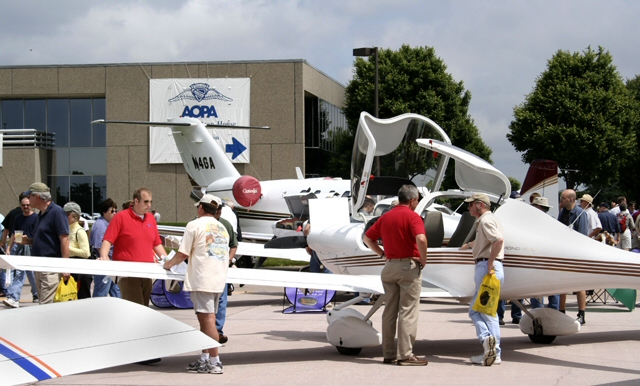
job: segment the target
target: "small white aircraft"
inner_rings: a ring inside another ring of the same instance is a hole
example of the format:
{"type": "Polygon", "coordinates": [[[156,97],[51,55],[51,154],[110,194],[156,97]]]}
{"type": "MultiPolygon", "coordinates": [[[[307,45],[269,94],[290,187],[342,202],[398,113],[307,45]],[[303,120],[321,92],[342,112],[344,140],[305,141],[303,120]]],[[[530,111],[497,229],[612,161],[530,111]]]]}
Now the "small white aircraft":
{"type": "MultiPolygon", "coordinates": [[[[299,248],[308,245],[317,252],[324,265],[333,271],[334,275],[266,270],[230,269],[227,282],[287,287],[318,288],[360,292],[361,296],[337,306],[328,313],[327,339],[343,354],[358,354],[362,348],[381,345],[381,335],[373,327],[369,319],[383,304],[384,298],[380,277],[384,262],[361,242],[366,223],[358,220],[357,212],[367,194],[393,195],[401,185],[411,182],[397,178],[372,177],[371,172],[374,157],[391,153],[403,143],[410,141],[427,150],[431,191],[419,203],[416,212],[421,213],[439,198],[465,198],[476,192],[488,193],[497,207],[496,214],[502,221],[505,231],[505,281],[501,293],[502,299],[519,299],[596,288],[640,288],[640,262],[633,253],[615,249],[581,235],[525,202],[507,198],[511,188],[506,176],[482,159],[441,140],[416,137],[415,131],[420,130],[438,138],[436,125],[426,118],[413,114],[406,114],[390,119],[378,119],[362,112],[354,146],[351,183],[352,198],[309,199],[311,231],[308,237],[279,238],[269,243],[282,247],[299,248]],[[450,158],[455,160],[455,178],[461,190],[440,191],[439,186],[450,158]],[[348,307],[372,294],[381,294],[366,316],[348,307]]],[[[463,215],[447,246],[443,247],[444,232],[441,211],[427,211],[425,223],[429,244],[427,265],[423,271],[423,288],[433,283],[447,292],[422,292],[423,297],[448,296],[467,302],[474,293],[473,275],[474,265],[470,250],[459,250],[459,246],[474,236],[474,219],[467,214],[463,215]]],[[[166,271],[158,264],[13,256],[0,256],[0,267],[49,272],[71,272],[181,280],[182,276],[166,271]]],[[[533,342],[550,343],[555,337],[579,332],[581,326],[571,317],[547,308],[528,310],[519,327],[533,342]]]]}
{"type": "Polygon", "coordinates": [[[237,204],[236,209],[244,235],[254,234],[256,239],[268,240],[273,237],[272,225],[277,221],[290,217],[289,209],[283,197],[290,194],[313,193],[319,198],[349,195],[349,184],[346,180],[330,178],[304,178],[298,169],[298,179],[291,179],[260,181],[249,175],[241,176],[219,145],[215,141],[207,128],[234,128],[267,129],[269,127],[239,126],[230,126],[207,124],[193,118],[174,118],[164,122],[119,121],[98,120],[91,123],[98,124],[109,124],[113,123],[171,127],[171,131],[187,172],[196,183],[203,188],[194,190],[193,194],[199,198],[206,192],[224,198],[232,198],[237,204]]]}

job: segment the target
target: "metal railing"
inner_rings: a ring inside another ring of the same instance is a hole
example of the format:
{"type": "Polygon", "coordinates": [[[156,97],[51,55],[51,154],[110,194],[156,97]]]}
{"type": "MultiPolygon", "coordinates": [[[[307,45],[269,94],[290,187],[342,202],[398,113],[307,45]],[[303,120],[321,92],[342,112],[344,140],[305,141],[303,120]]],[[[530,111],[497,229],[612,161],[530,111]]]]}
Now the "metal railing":
{"type": "Polygon", "coordinates": [[[34,129],[5,129],[0,131],[3,135],[3,139],[2,143],[4,148],[53,148],[55,145],[55,134],[38,131],[34,129]]]}

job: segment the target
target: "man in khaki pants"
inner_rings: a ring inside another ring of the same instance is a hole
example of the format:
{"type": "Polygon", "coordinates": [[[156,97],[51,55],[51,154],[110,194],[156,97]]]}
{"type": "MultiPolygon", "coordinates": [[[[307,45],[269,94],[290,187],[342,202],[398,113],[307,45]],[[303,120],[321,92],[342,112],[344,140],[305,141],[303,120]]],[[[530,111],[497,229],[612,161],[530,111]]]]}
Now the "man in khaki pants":
{"type": "Polygon", "coordinates": [[[414,366],[425,366],[429,362],[425,359],[416,357],[412,350],[416,338],[421,287],[421,271],[427,261],[427,240],[422,218],[414,211],[418,204],[419,193],[414,185],[403,185],[398,192],[399,204],[382,216],[365,234],[364,242],[373,252],[385,259],[385,266],[381,275],[386,303],[382,318],[382,330],[384,363],[414,366]],[[379,247],[377,241],[381,237],[385,247],[384,251],[379,247]],[[395,343],[396,325],[398,334],[398,347],[395,343]]]}

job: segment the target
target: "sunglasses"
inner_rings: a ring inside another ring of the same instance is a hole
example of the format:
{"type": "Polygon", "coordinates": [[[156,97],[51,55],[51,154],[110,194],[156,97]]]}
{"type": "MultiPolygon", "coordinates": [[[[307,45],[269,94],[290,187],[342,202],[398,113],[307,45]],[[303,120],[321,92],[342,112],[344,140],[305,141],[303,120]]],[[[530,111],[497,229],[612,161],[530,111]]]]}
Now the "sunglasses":
{"type": "Polygon", "coordinates": [[[113,209],[109,212],[113,213],[117,213],[117,210],[115,209],[113,209]]]}
{"type": "Polygon", "coordinates": [[[30,204],[21,204],[21,207],[25,207],[26,209],[26,207],[30,207],[30,204]]]}

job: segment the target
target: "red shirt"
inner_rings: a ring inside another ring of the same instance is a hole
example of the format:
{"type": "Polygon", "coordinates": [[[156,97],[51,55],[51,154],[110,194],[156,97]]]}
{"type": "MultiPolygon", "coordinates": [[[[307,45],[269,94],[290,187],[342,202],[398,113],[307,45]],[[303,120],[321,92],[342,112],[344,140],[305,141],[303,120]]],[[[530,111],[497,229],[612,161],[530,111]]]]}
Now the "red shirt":
{"type": "Polygon", "coordinates": [[[112,260],[123,261],[148,262],[155,262],[153,248],[158,245],[162,244],[158,231],[156,222],[154,216],[150,213],[145,213],[144,220],[134,212],[132,208],[117,213],[111,221],[105,233],[104,240],[110,242],[114,247],[112,256],[112,260]]]}
{"type": "Polygon", "coordinates": [[[414,257],[420,257],[420,253],[417,247],[415,239],[417,235],[422,234],[426,235],[423,220],[418,214],[405,205],[398,205],[388,212],[381,216],[375,224],[366,232],[366,236],[373,240],[382,238],[384,245],[384,251],[388,259],[414,257]]]}

